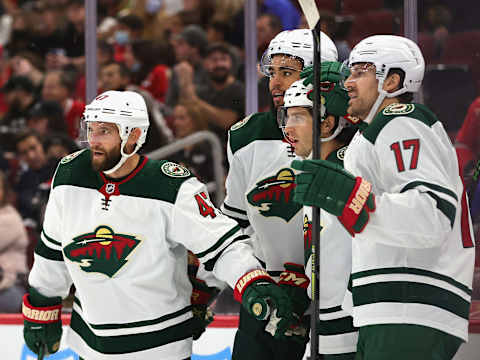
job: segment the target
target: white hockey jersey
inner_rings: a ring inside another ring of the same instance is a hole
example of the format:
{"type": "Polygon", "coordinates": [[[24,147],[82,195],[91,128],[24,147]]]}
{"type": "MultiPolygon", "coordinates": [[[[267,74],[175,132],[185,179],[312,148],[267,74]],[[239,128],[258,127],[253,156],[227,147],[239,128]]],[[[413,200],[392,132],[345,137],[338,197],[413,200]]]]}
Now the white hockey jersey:
{"type": "MultiPolygon", "coordinates": [[[[341,308],[347,290],[351,269],[352,237],[336,217],[323,210],[320,217],[321,226],[319,270],[320,274],[319,281],[320,322],[318,324],[319,337],[318,341],[320,354],[339,354],[356,352],[356,346],[358,338],[358,331],[354,328],[352,316],[341,308]]],[[[304,235],[306,264],[305,268],[307,276],[311,278],[312,207],[304,205],[304,235]]],[[[327,160],[343,166],[343,159],[347,147],[343,147],[329,154],[327,160]]]]}
{"type": "Polygon", "coordinates": [[[295,176],[294,172],[290,167],[290,163],[295,156],[292,147],[286,142],[273,114],[269,112],[253,114],[233,126],[229,132],[227,152],[230,168],[226,181],[226,187],[227,195],[221,209],[227,215],[237,220],[252,236],[258,249],[257,254],[266,264],[266,268],[272,276],[278,276],[283,269],[284,263],[289,262],[303,264],[304,260],[301,232],[303,225],[301,206],[292,201],[295,176]]]}
{"type": "Polygon", "coordinates": [[[192,290],[187,274],[187,248],[197,255],[206,268],[233,287],[239,277],[250,270],[261,266],[252,254],[251,244],[236,222],[214,209],[208,197],[206,188],[184,168],[171,162],[142,159],[138,167],[127,177],[118,181],[109,180],[90,166],[90,150],[83,150],[63,158],[55,174],[47,207],[42,235],[36,250],[34,265],[29,278],[30,285],[46,296],[67,296],[72,282],[76,289],[71,325],[65,337],[69,346],[85,359],[112,359],[133,360],[163,359],[176,360],[190,357],[192,344],[190,295],[192,290]]]}
{"type": "Polygon", "coordinates": [[[431,327],[466,340],[468,335],[468,323],[475,252],[471,224],[466,197],[459,174],[456,154],[447,134],[433,113],[421,104],[394,104],[383,109],[363,132],[355,136],[348,148],[345,159],[345,168],[356,176],[360,176],[369,181],[376,196],[376,209],[365,229],[354,237],[352,255],[353,314],[356,327],[375,324],[396,323],[416,324],[431,327]]]}

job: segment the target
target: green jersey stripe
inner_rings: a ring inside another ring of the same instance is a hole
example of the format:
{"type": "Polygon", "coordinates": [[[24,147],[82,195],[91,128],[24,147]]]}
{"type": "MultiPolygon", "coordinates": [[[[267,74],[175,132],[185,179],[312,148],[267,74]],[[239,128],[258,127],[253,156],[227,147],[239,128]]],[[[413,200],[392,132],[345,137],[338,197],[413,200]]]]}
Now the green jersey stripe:
{"type": "Polygon", "coordinates": [[[450,220],[451,228],[453,228],[455,220],[456,212],[456,207],[448,201],[440,197],[434,193],[427,190],[427,194],[435,200],[436,200],[437,208],[450,220]]]}
{"type": "Polygon", "coordinates": [[[453,191],[449,189],[436,184],[426,182],[422,181],[414,181],[404,186],[400,193],[402,193],[406,191],[417,187],[422,186],[426,187],[434,191],[440,192],[450,196],[454,198],[454,199],[458,201],[458,197],[457,196],[453,191]]]}
{"type": "Polygon", "coordinates": [[[319,309],[319,313],[322,314],[332,313],[340,311],[342,311],[342,310],[341,306],[336,306],[336,307],[321,309],[319,309]]]}
{"type": "Polygon", "coordinates": [[[222,244],[234,234],[240,230],[240,226],[238,225],[234,227],[220,238],[215,244],[208,249],[202,252],[195,254],[199,259],[205,256],[219,248],[222,244]]]}
{"type": "Polygon", "coordinates": [[[74,310],[72,313],[70,328],[74,331],[87,343],[90,348],[101,353],[108,354],[122,354],[136,352],[150,349],[164,345],[191,337],[193,322],[192,318],[162,330],[142,333],[137,333],[129,335],[109,336],[98,336],[94,334],[78,313],[74,310]]]}
{"type": "MultiPolygon", "coordinates": [[[[149,320],[140,321],[128,323],[108,324],[104,324],[98,325],[89,323],[90,327],[97,330],[112,330],[117,329],[132,328],[146,326],[155,325],[160,323],[177,317],[191,311],[192,306],[190,305],[182,309],[172,313],[164,315],[155,319],[149,320]]],[[[75,304],[82,308],[79,300],[76,296],[74,299],[75,304]]]]}
{"type": "Polygon", "coordinates": [[[230,206],[225,203],[223,205],[225,209],[230,211],[234,212],[247,216],[247,212],[243,210],[230,206]]]}
{"type": "Polygon", "coordinates": [[[443,275],[438,273],[422,269],[415,268],[399,267],[394,267],[390,268],[386,268],[370,270],[353,273],[350,279],[354,280],[370,276],[388,274],[407,274],[418,275],[432,278],[444,281],[458,288],[463,291],[470,296],[472,295],[472,289],[448,276],[443,275]]]}
{"type": "Polygon", "coordinates": [[[447,290],[434,286],[426,284],[403,281],[393,281],[391,282],[380,282],[353,287],[353,298],[354,306],[360,306],[379,302],[423,304],[441,308],[454,314],[466,320],[469,318],[469,314],[470,302],[455,294],[447,290]]]}
{"type": "Polygon", "coordinates": [[[204,266],[207,271],[212,271],[214,267],[216,262],[218,259],[226,249],[234,243],[238,241],[244,240],[250,238],[246,235],[240,235],[232,240],[231,243],[226,246],[220,251],[211,259],[205,262],[204,266]]]}
{"type": "Polygon", "coordinates": [[[41,256],[50,260],[58,261],[62,261],[64,260],[62,251],[52,249],[46,246],[41,238],[40,238],[35,249],[35,253],[40,256],[41,256]]]}
{"type": "Polygon", "coordinates": [[[48,236],[44,230],[42,228],[42,234],[44,235],[45,239],[49,241],[51,243],[58,246],[61,246],[61,242],[59,242],[55,240],[48,236]]]}
{"type": "Polygon", "coordinates": [[[327,336],[330,335],[336,335],[354,332],[358,331],[353,324],[353,319],[351,316],[348,316],[337,319],[327,320],[317,320],[317,335],[327,336]]]}

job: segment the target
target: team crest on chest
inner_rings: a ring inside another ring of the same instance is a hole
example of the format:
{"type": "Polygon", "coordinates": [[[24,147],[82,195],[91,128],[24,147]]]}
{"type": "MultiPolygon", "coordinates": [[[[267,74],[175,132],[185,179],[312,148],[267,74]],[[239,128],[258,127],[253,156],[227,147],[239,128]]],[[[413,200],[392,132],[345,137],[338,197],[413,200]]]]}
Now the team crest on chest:
{"type": "Polygon", "coordinates": [[[384,109],[382,113],[385,115],[403,115],[408,114],[414,111],[416,105],[412,104],[401,104],[395,103],[397,104],[392,104],[388,106],[384,109]]]}
{"type": "Polygon", "coordinates": [[[266,178],[256,183],[256,186],[247,195],[247,199],[250,204],[258,209],[261,214],[266,217],[276,216],[281,218],[288,222],[292,219],[297,212],[301,209],[301,205],[296,203],[292,200],[293,194],[292,192],[296,185],[294,171],[288,168],[283,168],[276,175],[266,178]]]}
{"type": "Polygon", "coordinates": [[[172,177],[178,177],[176,178],[187,177],[191,175],[190,171],[186,168],[180,165],[173,162],[165,162],[161,167],[162,172],[166,175],[172,177]]]}
{"type": "Polygon", "coordinates": [[[101,273],[111,278],[128,262],[127,258],[138,245],[141,241],[136,236],[116,233],[113,229],[104,225],[100,225],[93,232],[80,235],[75,237],[72,242],[63,249],[65,256],[73,262],[78,263],[80,269],[86,272],[92,272],[101,273]]]}

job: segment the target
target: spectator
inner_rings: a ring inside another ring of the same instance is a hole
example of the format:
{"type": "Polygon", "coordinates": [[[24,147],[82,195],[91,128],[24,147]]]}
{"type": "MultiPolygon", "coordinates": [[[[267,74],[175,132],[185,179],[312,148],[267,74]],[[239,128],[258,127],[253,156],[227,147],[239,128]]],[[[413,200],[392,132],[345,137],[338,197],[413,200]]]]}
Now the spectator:
{"type": "Polygon", "coordinates": [[[164,118],[160,111],[159,105],[152,96],[151,94],[137,86],[131,84],[129,71],[123,63],[114,62],[104,66],[101,71],[100,82],[102,91],[113,90],[122,91],[129,90],[141,93],[145,100],[149,116],[151,120],[151,126],[145,142],[142,148],[142,152],[147,153],[154,150],[163,145],[169,142],[172,137],[171,131],[168,127],[164,118]]]}
{"type": "Polygon", "coordinates": [[[46,65],[46,69],[50,70],[55,69],[60,69],[68,65],[74,66],[79,71],[83,70],[85,66],[85,58],[84,53],[85,45],[84,41],[85,35],[85,7],[84,0],[68,0],[66,6],[66,15],[68,22],[62,32],[63,38],[62,44],[48,52],[45,59],[46,65]]]}
{"type": "Polygon", "coordinates": [[[53,134],[48,137],[45,142],[45,152],[48,160],[53,159],[58,162],[64,157],[79,150],[79,149],[75,142],[70,139],[67,135],[61,134],[53,134]]]}
{"type": "Polygon", "coordinates": [[[102,91],[113,90],[124,91],[130,83],[130,72],[126,65],[120,62],[112,62],[108,63],[101,68],[100,75],[100,87],[102,91]]]}
{"type": "MultiPolygon", "coordinates": [[[[146,90],[157,100],[163,104],[165,103],[166,96],[172,74],[170,67],[174,64],[174,59],[170,50],[170,45],[161,44],[157,42],[145,41],[139,41],[141,42],[136,42],[131,45],[131,52],[135,60],[141,63],[141,69],[135,72],[135,76],[140,80],[141,87],[146,90]]],[[[128,58],[128,49],[126,55],[126,61],[128,58]]]]}
{"type": "MultiPolygon", "coordinates": [[[[208,81],[201,85],[196,86],[191,82],[185,83],[181,93],[182,98],[195,103],[207,116],[209,123],[209,129],[218,135],[223,144],[226,145],[226,135],[227,131],[230,127],[244,116],[245,106],[244,94],[245,90],[243,84],[238,81],[233,75],[235,63],[234,57],[229,47],[221,42],[207,47],[204,65],[208,75],[208,81]]],[[[190,79],[193,77],[186,77],[190,79]]]]}
{"type": "Polygon", "coordinates": [[[10,67],[12,72],[12,76],[24,76],[29,78],[33,82],[35,89],[35,93],[40,88],[44,77],[43,70],[43,66],[42,59],[36,54],[32,52],[28,51],[21,51],[11,58],[10,63],[10,67]]]}
{"type": "MultiPolygon", "coordinates": [[[[207,142],[203,142],[187,146],[181,151],[175,154],[171,158],[172,161],[182,164],[190,169],[202,182],[206,183],[214,181],[212,151],[210,146],[207,142]]],[[[182,139],[198,131],[206,130],[208,126],[208,116],[195,103],[181,102],[175,106],[173,113],[175,134],[177,139],[182,139]]]]}
{"type": "Polygon", "coordinates": [[[6,151],[14,151],[14,145],[12,141],[12,135],[25,128],[26,126],[26,121],[29,112],[34,105],[35,101],[34,86],[31,80],[24,76],[12,76],[2,89],[5,95],[5,99],[8,106],[8,111],[3,118],[1,122],[1,127],[0,136],[3,149],[6,151]]]}
{"type": "Polygon", "coordinates": [[[28,238],[20,216],[16,209],[7,202],[9,187],[4,173],[0,170],[0,231],[2,235],[0,238],[0,313],[10,313],[19,312],[22,297],[26,290],[26,275],[27,271],[26,256],[26,251],[28,243],[28,238]]]}
{"type": "Polygon", "coordinates": [[[270,14],[263,14],[258,17],[256,22],[257,32],[257,55],[259,60],[263,54],[268,46],[270,42],[278,33],[282,31],[282,26],[281,21],[276,15],[270,14]]]}
{"type": "Polygon", "coordinates": [[[55,101],[42,101],[36,103],[29,113],[27,120],[27,127],[33,129],[39,133],[43,138],[56,133],[67,134],[67,129],[64,118],[63,110],[59,103],[55,101]]]}
{"type": "Polygon", "coordinates": [[[77,139],[79,132],[80,119],[81,119],[85,105],[82,101],[76,100],[72,98],[72,92],[75,86],[75,82],[71,73],[60,70],[50,70],[45,76],[42,91],[42,99],[48,101],[55,101],[62,107],[68,133],[72,139],[77,139]]]}
{"type": "Polygon", "coordinates": [[[56,160],[48,160],[44,150],[42,140],[39,134],[33,130],[28,129],[21,132],[16,136],[15,141],[18,158],[24,163],[24,168],[19,176],[19,180],[16,186],[18,209],[27,226],[38,231],[42,220],[44,207],[48,198],[50,181],[54,173],[56,165],[56,160]]]}
{"type": "Polygon", "coordinates": [[[202,63],[208,43],[205,31],[197,25],[189,25],[180,33],[173,37],[172,43],[174,50],[176,62],[167,94],[166,101],[166,105],[171,109],[178,103],[181,89],[187,84],[193,82],[194,86],[204,84],[207,80],[207,76],[202,63]]]}
{"type": "Polygon", "coordinates": [[[124,53],[127,45],[137,40],[141,39],[142,34],[144,27],[142,19],[135,15],[129,14],[118,18],[118,24],[116,30],[114,34],[114,40],[115,52],[114,59],[119,62],[124,61],[124,53]]]}
{"type": "Polygon", "coordinates": [[[282,27],[283,28],[279,30],[291,30],[297,28],[300,21],[300,13],[290,0],[260,0],[260,12],[263,13],[273,14],[277,16],[281,21],[282,27]]]}

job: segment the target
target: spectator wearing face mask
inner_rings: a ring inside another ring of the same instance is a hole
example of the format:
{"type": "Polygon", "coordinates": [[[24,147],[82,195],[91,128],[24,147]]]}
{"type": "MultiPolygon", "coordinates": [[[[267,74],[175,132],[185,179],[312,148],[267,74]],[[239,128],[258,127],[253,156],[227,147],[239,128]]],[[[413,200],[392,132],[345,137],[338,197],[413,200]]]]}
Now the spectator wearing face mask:
{"type": "Polygon", "coordinates": [[[129,14],[124,16],[119,17],[118,20],[117,28],[114,34],[114,46],[115,50],[114,59],[120,62],[124,60],[124,54],[126,46],[131,43],[141,38],[144,27],[144,25],[141,18],[133,14],[129,14]]]}

